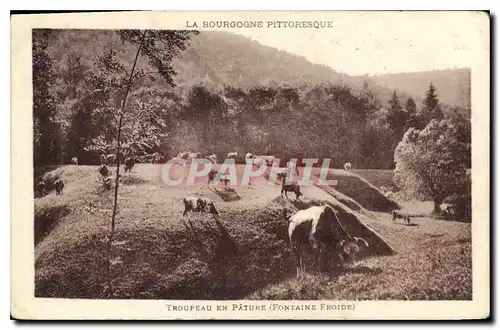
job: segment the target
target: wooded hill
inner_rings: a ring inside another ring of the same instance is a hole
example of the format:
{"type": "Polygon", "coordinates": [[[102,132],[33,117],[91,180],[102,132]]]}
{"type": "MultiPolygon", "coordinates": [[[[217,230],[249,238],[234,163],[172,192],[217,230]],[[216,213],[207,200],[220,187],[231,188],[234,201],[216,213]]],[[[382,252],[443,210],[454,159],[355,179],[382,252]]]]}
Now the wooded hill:
{"type": "Polygon", "coordinates": [[[458,106],[466,108],[470,107],[470,69],[460,68],[462,69],[453,69],[428,71],[405,73],[365,76],[360,76],[354,77],[364,81],[368,79],[373,83],[386,88],[393,89],[411,95],[417,102],[421,101],[423,96],[428,88],[431,81],[439,92],[438,96],[441,102],[453,106],[458,106]]]}
{"type": "MultiPolygon", "coordinates": [[[[216,153],[220,160],[230,151],[269,153],[282,157],[324,157],[333,159],[332,166],[340,166],[348,160],[357,168],[392,168],[395,148],[408,127],[423,128],[431,120],[458,113],[466,126],[470,116],[468,108],[457,109],[438,103],[442,91],[428,88],[419,97],[427,102],[416,102],[406,94],[376,85],[371,81],[341,74],[327,67],[313,64],[300,57],[265,46],[238,35],[219,32],[204,32],[192,36],[188,46],[173,62],[175,88],[161,78],[146,79],[151,69],[146,56],[139,56],[137,70],[144,78],[136,79],[127,104],[133,117],[123,130],[125,145],[139,155],[160,151],[167,159],[187,150],[216,153]]],[[[34,74],[35,164],[67,163],[75,154],[83,163],[96,163],[100,152],[108,146],[112,148],[117,131],[112,119],[121,100],[120,86],[132,64],[135,52],[134,46],[123,42],[115,31],[85,30],[52,30],[48,35],[34,33],[34,74]]]]}

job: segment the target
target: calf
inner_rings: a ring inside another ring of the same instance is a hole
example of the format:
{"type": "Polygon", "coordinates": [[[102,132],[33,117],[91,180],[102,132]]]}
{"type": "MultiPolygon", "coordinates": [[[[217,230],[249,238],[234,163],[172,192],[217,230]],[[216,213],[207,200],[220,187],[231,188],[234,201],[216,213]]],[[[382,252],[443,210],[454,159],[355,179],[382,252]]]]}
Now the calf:
{"type": "Polygon", "coordinates": [[[216,208],[215,207],[214,203],[211,199],[203,197],[187,197],[183,199],[183,203],[185,208],[183,214],[184,217],[189,211],[194,212],[205,213],[208,205],[209,209],[209,213],[213,214],[214,216],[219,214],[216,208]]]}
{"type": "Polygon", "coordinates": [[[64,182],[60,179],[59,179],[55,181],[54,184],[56,190],[56,194],[58,195],[61,194],[64,188],[64,182]]]}
{"type": "Polygon", "coordinates": [[[312,206],[306,209],[295,212],[294,214],[287,218],[289,222],[288,234],[296,265],[297,277],[299,277],[300,273],[305,271],[302,255],[305,247],[310,245],[315,253],[315,260],[320,271],[325,269],[326,258],[328,254],[333,252],[343,260],[347,258],[353,259],[355,253],[359,252],[361,247],[368,247],[368,243],[364,240],[360,238],[350,236],[343,227],[340,222],[335,211],[328,205],[322,206],[312,206]]]}
{"type": "Polygon", "coordinates": [[[396,222],[396,219],[399,218],[403,219],[403,222],[409,224],[411,223],[411,219],[408,213],[406,212],[403,213],[396,210],[393,210],[392,213],[392,221],[395,222],[396,222]]]}
{"type": "Polygon", "coordinates": [[[125,160],[124,165],[124,171],[126,172],[128,171],[129,173],[135,164],[135,159],[133,157],[129,157],[125,160]]]}

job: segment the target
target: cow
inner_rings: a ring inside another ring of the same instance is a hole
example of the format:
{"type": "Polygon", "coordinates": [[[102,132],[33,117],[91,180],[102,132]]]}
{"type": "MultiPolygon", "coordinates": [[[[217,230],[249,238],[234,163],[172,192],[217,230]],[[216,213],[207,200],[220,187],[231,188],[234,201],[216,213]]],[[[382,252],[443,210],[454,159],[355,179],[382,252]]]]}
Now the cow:
{"type": "Polygon", "coordinates": [[[211,199],[204,197],[194,197],[190,196],[183,199],[184,209],[183,216],[185,216],[189,211],[193,212],[206,213],[206,208],[209,208],[208,212],[215,216],[220,214],[215,207],[214,203],[211,199]]]}
{"type": "Polygon", "coordinates": [[[38,194],[42,197],[45,196],[46,192],[46,185],[44,181],[40,181],[37,185],[37,190],[38,194]]]}
{"type": "Polygon", "coordinates": [[[315,254],[315,260],[320,271],[325,270],[326,259],[327,255],[333,253],[342,260],[348,259],[353,260],[355,254],[359,252],[363,248],[368,248],[369,244],[363,239],[349,235],[341,224],[336,213],[331,206],[327,205],[321,206],[312,206],[306,209],[297,211],[287,218],[285,210],[285,218],[289,221],[288,233],[291,246],[295,260],[297,275],[298,278],[301,272],[305,271],[302,255],[306,246],[312,247],[315,254]]]}
{"type": "Polygon", "coordinates": [[[129,157],[125,160],[124,165],[124,171],[126,172],[128,171],[129,173],[135,164],[135,160],[134,157],[129,157]]]}
{"type": "Polygon", "coordinates": [[[98,170],[101,176],[104,178],[108,177],[109,174],[110,176],[110,172],[107,166],[105,165],[107,164],[104,164],[100,166],[98,170]]]}
{"type": "Polygon", "coordinates": [[[287,191],[294,192],[296,196],[296,199],[298,199],[304,194],[300,191],[300,187],[297,183],[293,182],[288,184],[286,182],[286,173],[282,180],[282,186],[281,193],[281,197],[283,197],[283,191],[285,194],[285,196],[288,200],[287,191]]]}
{"type": "Polygon", "coordinates": [[[392,221],[395,222],[396,222],[396,219],[399,218],[403,219],[403,222],[409,224],[411,223],[411,218],[407,212],[400,212],[396,210],[393,210],[392,213],[392,221]]]}
{"type": "Polygon", "coordinates": [[[56,190],[56,194],[58,195],[61,194],[64,188],[64,181],[63,183],[62,179],[59,179],[55,181],[54,184],[56,190]]]}
{"type": "Polygon", "coordinates": [[[71,160],[71,164],[76,165],[78,165],[78,158],[76,157],[72,157],[71,160]]]}

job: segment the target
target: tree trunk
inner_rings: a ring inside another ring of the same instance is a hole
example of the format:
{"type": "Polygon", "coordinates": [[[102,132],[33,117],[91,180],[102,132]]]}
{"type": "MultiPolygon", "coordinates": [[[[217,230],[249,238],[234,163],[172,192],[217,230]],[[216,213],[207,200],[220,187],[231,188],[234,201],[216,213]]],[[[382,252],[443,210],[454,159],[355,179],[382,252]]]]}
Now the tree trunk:
{"type": "Polygon", "coordinates": [[[142,36],[141,42],[137,50],[133,64],[128,81],[126,90],[122,104],[121,111],[119,119],[117,137],[116,164],[116,175],[115,179],[114,200],[112,216],[111,223],[111,229],[110,234],[108,239],[107,250],[107,276],[108,288],[110,297],[112,297],[113,293],[111,277],[111,251],[112,243],[114,236],[116,215],[117,211],[119,179],[120,175],[119,173],[120,167],[121,149],[121,132],[127,97],[129,93],[132,84],[132,80],[135,69],[137,62],[144,40],[146,34],[145,30],[142,36]]]}

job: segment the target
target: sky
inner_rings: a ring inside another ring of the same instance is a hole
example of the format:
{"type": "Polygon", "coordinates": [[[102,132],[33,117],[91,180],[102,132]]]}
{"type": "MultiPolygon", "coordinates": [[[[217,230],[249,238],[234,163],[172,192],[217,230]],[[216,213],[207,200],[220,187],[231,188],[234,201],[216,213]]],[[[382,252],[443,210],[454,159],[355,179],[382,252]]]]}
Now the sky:
{"type": "MultiPolygon", "coordinates": [[[[333,28],[317,29],[232,29],[231,32],[243,35],[266,45],[299,55],[314,63],[327,65],[338,71],[351,75],[378,74],[421,71],[454,68],[470,68],[479,55],[489,48],[489,30],[488,19],[486,15],[462,12],[402,12],[382,13],[378,12],[344,13],[326,19],[333,20],[333,28]]],[[[290,20],[297,19],[290,16],[290,20]]],[[[314,19],[321,20],[321,16],[314,19]]]]}

